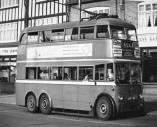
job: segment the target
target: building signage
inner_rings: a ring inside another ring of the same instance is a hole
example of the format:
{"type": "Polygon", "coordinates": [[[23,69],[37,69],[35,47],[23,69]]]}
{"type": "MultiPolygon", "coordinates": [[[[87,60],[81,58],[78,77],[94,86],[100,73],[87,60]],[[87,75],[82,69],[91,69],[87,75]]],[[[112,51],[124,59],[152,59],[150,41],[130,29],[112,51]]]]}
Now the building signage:
{"type": "Polygon", "coordinates": [[[0,54],[1,56],[12,55],[17,55],[17,47],[10,47],[8,48],[0,48],[0,54]]]}
{"type": "Polygon", "coordinates": [[[153,34],[146,34],[138,35],[139,46],[142,47],[156,47],[157,45],[157,34],[155,33],[151,33],[153,34]]]}
{"type": "Polygon", "coordinates": [[[27,50],[27,57],[28,59],[41,58],[52,58],[69,57],[77,57],[92,56],[92,44],[72,44],[68,45],[59,45],[51,46],[35,47],[29,47],[27,50]]]}

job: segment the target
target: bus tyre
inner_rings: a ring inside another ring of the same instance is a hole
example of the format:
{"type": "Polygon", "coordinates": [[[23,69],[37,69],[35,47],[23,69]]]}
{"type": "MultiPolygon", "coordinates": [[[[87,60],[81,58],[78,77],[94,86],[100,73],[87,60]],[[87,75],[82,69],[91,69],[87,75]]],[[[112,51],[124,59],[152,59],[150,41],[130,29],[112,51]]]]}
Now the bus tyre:
{"type": "Polygon", "coordinates": [[[50,114],[51,112],[51,108],[49,99],[47,95],[45,94],[43,94],[40,98],[39,102],[39,106],[40,110],[43,114],[50,114]]]}
{"type": "Polygon", "coordinates": [[[112,114],[112,106],[111,102],[108,97],[103,96],[99,98],[96,104],[96,114],[99,119],[105,120],[109,120],[111,118],[112,114]]]}
{"type": "Polygon", "coordinates": [[[27,98],[26,106],[27,104],[27,110],[32,113],[38,112],[37,111],[37,105],[35,95],[31,94],[29,94],[27,98]]]}

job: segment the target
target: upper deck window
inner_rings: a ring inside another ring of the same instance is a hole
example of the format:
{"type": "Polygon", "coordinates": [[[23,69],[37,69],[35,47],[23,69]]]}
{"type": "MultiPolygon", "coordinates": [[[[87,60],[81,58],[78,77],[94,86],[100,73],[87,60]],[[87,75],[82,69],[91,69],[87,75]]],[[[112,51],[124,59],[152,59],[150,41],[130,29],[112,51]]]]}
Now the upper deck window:
{"type": "Polygon", "coordinates": [[[93,39],[94,37],[94,26],[89,26],[91,27],[81,27],[80,30],[80,39],[93,39]]]}
{"type": "Polygon", "coordinates": [[[127,39],[133,41],[137,41],[136,33],[135,29],[132,29],[126,28],[127,39]]]}
{"type": "Polygon", "coordinates": [[[125,32],[124,27],[118,26],[110,26],[111,32],[111,38],[116,39],[127,39],[125,32]]]}
{"type": "Polygon", "coordinates": [[[28,34],[28,43],[38,42],[38,32],[31,32],[29,33],[28,34]]]}
{"type": "Polygon", "coordinates": [[[46,42],[51,42],[52,40],[51,39],[52,35],[52,31],[48,30],[50,31],[44,31],[45,39],[46,42]]]}
{"type": "Polygon", "coordinates": [[[100,25],[98,26],[97,27],[97,38],[108,38],[109,36],[108,26],[106,25],[100,25]]]}
{"type": "Polygon", "coordinates": [[[39,31],[39,43],[45,42],[45,38],[44,33],[42,30],[40,33],[39,31]]]}
{"type": "Polygon", "coordinates": [[[67,41],[71,40],[72,30],[72,28],[66,28],[65,31],[65,41],[67,41]]]}
{"type": "Polygon", "coordinates": [[[72,38],[70,39],[74,40],[78,40],[78,27],[74,27],[72,31],[72,38]]]}
{"type": "Polygon", "coordinates": [[[51,31],[53,32],[52,33],[51,40],[56,41],[64,41],[64,29],[56,29],[51,31]]]}

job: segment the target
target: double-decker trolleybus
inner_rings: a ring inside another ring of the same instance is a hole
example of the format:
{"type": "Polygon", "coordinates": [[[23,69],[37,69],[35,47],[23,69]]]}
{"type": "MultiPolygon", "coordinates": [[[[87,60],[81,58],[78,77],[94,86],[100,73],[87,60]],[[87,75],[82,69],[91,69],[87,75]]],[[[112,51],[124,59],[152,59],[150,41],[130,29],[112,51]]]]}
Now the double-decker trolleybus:
{"type": "Polygon", "coordinates": [[[17,66],[16,91],[16,100],[17,105],[26,106],[29,112],[35,112],[38,110],[45,114],[57,111],[70,112],[90,113],[95,115],[101,119],[107,120],[114,117],[118,113],[129,111],[143,111],[143,102],[141,82],[141,75],[139,51],[135,27],[132,25],[118,18],[107,18],[99,18],[91,20],[76,22],[69,22],[65,23],[27,28],[23,31],[20,38],[20,42],[18,47],[17,66]]]}

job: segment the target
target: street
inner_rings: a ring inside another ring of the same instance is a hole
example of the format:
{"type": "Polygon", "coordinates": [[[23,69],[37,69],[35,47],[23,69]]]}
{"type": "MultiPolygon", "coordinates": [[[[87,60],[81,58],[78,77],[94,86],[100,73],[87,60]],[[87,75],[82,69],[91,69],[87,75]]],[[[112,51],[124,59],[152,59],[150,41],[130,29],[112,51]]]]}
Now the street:
{"type": "Polygon", "coordinates": [[[9,104],[0,104],[0,127],[156,127],[157,121],[157,113],[154,111],[157,111],[157,106],[151,103],[149,106],[147,103],[147,114],[145,115],[140,116],[136,115],[132,115],[126,114],[115,120],[105,121],[99,120],[95,118],[90,117],[74,116],[69,115],[57,114],[44,115],[40,113],[29,113],[25,107],[20,107],[15,105],[9,104]]]}

